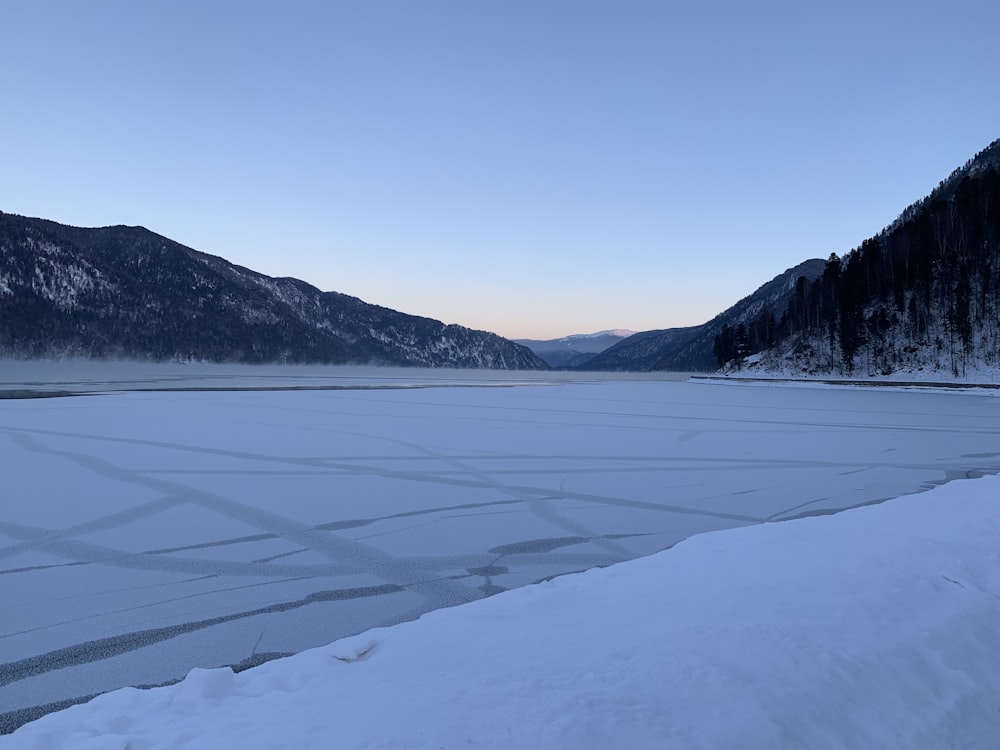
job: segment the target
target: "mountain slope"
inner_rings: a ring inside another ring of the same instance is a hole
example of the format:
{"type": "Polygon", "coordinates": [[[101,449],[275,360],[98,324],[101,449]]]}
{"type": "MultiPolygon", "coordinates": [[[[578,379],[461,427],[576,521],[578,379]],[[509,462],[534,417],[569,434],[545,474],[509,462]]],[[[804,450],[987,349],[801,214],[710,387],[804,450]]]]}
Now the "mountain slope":
{"type": "Polygon", "coordinates": [[[0,213],[0,354],[25,357],[72,356],[253,362],[369,363],[414,366],[509,369],[546,369],[546,365],[528,349],[493,334],[398,312],[334,292],[323,292],[298,279],[272,278],[184,246],[141,227],[74,228],[48,221],[0,213]]]}
{"type": "Polygon", "coordinates": [[[575,367],[584,363],[594,356],[621,341],[635,332],[624,329],[612,329],[589,334],[575,334],[556,339],[545,340],[515,339],[514,341],[528,347],[551,367],[575,367]]]}
{"type": "Polygon", "coordinates": [[[899,372],[934,372],[961,378],[976,370],[994,370],[1000,366],[1000,140],[995,141],[944,180],[930,195],[906,209],[889,227],[842,257],[830,257],[821,276],[808,286],[798,288],[777,331],[777,345],[761,356],[761,368],[815,374],[887,375],[899,372]]]}
{"type": "Polygon", "coordinates": [[[788,269],[708,322],[698,326],[644,332],[635,334],[584,363],[579,369],[588,370],[634,370],[713,371],[718,365],[713,349],[715,339],[725,327],[752,326],[756,320],[773,316],[779,319],[793,293],[798,278],[803,277],[810,281],[823,271],[824,262],[815,258],[788,269]]]}
{"type": "Polygon", "coordinates": [[[660,356],[660,350],[678,340],[686,340],[697,327],[688,327],[640,332],[633,335],[584,362],[576,369],[592,371],[650,371],[660,356]]]}

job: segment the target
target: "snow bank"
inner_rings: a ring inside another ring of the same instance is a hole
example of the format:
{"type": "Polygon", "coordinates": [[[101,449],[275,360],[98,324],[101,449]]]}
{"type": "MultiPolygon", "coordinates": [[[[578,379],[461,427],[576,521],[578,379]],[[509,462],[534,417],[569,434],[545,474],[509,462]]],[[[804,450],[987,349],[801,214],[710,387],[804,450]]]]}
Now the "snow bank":
{"type": "Polygon", "coordinates": [[[358,748],[362,747],[493,748],[994,748],[1000,745],[1000,477],[946,484],[933,491],[835,515],[722,531],[694,537],[660,554],[531,586],[456,608],[435,611],[413,622],[367,633],[235,675],[228,670],[195,670],[176,686],[146,691],[123,689],[35,722],[0,740],[0,748],[358,748]]]}
{"type": "Polygon", "coordinates": [[[920,383],[942,385],[997,385],[1000,381],[1000,371],[995,364],[987,362],[981,358],[965,361],[958,375],[953,374],[949,357],[943,352],[921,362],[901,367],[887,374],[869,370],[859,365],[850,373],[838,368],[832,368],[813,359],[798,360],[783,349],[778,354],[763,352],[746,357],[740,367],[729,366],[718,373],[727,377],[802,381],[827,379],[849,382],[898,383],[920,383]]]}

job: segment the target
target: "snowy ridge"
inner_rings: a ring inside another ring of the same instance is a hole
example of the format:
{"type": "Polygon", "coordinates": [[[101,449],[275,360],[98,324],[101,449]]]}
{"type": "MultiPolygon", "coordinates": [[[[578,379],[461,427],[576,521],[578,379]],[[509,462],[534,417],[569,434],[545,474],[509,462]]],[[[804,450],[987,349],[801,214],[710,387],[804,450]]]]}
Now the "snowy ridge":
{"type": "Polygon", "coordinates": [[[627,329],[609,329],[593,333],[585,334],[572,334],[559,339],[559,341],[566,342],[582,341],[595,338],[608,337],[625,338],[632,335],[637,332],[627,329]]]}
{"type": "Polygon", "coordinates": [[[528,347],[551,367],[568,368],[576,368],[603,351],[617,344],[635,332],[626,329],[609,329],[593,333],[583,334],[573,334],[556,339],[543,340],[531,339],[517,339],[516,342],[528,347]]]}
{"type": "Polygon", "coordinates": [[[420,620],[369,632],[235,675],[228,669],[194,670],[178,685],[147,691],[123,689],[35,722],[0,740],[0,748],[273,748],[383,747],[588,748],[882,748],[986,750],[1000,745],[1000,672],[995,667],[1000,654],[1000,570],[995,561],[1000,542],[999,478],[949,483],[933,491],[843,513],[700,535],[653,556],[570,576],[425,615],[420,620]]]}
{"type": "Polygon", "coordinates": [[[77,355],[86,357],[189,361],[363,363],[437,367],[547,369],[528,349],[491,334],[399,312],[335,292],[326,292],[292,278],[272,278],[186,247],[140,227],[77,228],[0,212],[0,353],[21,357],[77,355]],[[445,347],[432,343],[444,337],[450,340],[445,347]]]}

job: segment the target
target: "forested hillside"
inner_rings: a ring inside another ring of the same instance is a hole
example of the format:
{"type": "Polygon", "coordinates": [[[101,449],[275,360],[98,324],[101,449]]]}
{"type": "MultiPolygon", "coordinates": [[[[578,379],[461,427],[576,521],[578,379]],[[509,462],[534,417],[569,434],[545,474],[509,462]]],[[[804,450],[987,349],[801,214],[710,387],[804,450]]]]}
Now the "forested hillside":
{"type": "Polygon", "coordinates": [[[910,207],[885,230],[842,257],[831,255],[822,274],[812,283],[800,278],[784,313],[771,330],[727,329],[716,338],[715,347],[719,363],[736,362],[755,352],[764,352],[759,366],[769,370],[786,369],[797,372],[873,375],[934,370],[960,378],[972,370],[1000,366],[1000,139],[950,175],[928,197],[910,207]]]}
{"type": "Polygon", "coordinates": [[[325,292],[294,278],[273,278],[192,249],[141,227],[80,228],[0,212],[0,355],[20,357],[77,357],[257,363],[363,363],[434,367],[513,369],[547,369],[546,365],[527,348],[492,334],[388,309],[336,292],[325,292]]]}

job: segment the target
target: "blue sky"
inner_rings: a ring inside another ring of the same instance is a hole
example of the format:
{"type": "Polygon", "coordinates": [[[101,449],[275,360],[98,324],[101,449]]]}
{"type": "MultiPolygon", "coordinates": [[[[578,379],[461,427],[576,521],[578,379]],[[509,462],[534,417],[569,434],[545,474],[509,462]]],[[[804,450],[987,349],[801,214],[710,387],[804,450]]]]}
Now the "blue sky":
{"type": "Polygon", "coordinates": [[[0,5],[5,81],[0,109],[0,210],[80,225],[135,224],[271,275],[293,276],[385,306],[517,337],[550,337],[615,327],[641,330],[702,323],[782,270],[807,258],[845,252],[875,233],[956,167],[1000,135],[995,30],[1000,27],[1000,2],[953,0],[810,2],[649,2],[580,0],[275,2],[190,2],[186,0],[6,0],[0,5]]]}

